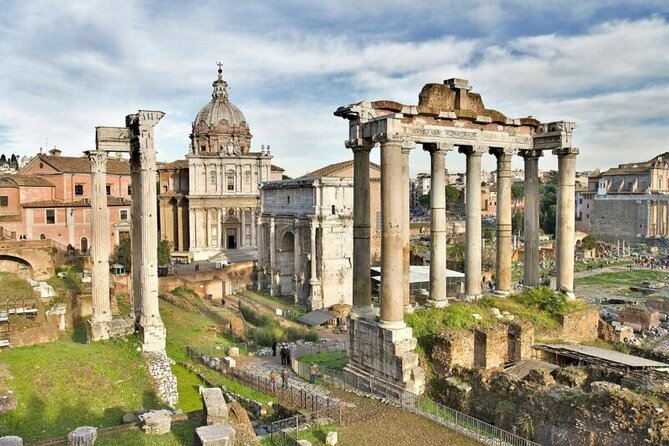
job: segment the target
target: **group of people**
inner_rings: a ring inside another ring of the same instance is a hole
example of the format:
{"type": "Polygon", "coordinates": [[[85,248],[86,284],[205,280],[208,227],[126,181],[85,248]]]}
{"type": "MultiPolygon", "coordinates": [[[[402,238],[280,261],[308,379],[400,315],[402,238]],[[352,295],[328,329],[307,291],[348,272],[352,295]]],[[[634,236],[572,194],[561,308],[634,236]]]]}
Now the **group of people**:
{"type": "Polygon", "coordinates": [[[280,374],[275,370],[270,371],[270,382],[273,390],[275,390],[278,382],[279,374],[282,381],[282,388],[285,389],[288,387],[289,372],[287,367],[285,367],[281,370],[280,374]]]}
{"type": "MultiPolygon", "coordinates": [[[[283,365],[290,365],[291,363],[291,354],[290,349],[284,346],[279,349],[281,363],[283,365]]],[[[276,340],[273,340],[272,345],[272,350],[273,356],[276,356],[277,352],[277,344],[276,340]]]]}

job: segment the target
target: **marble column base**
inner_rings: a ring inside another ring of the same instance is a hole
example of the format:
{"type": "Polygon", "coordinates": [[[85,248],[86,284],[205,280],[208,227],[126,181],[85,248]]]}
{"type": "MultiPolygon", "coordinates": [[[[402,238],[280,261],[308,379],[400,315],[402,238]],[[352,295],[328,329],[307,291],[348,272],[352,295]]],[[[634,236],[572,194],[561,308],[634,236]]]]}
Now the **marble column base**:
{"type": "Polygon", "coordinates": [[[481,294],[475,295],[466,295],[468,294],[464,295],[464,300],[468,302],[472,302],[476,301],[482,297],[482,295],[481,294]]]}
{"type": "Polygon", "coordinates": [[[88,320],[87,325],[87,329],[88,339],[94,342],[104,340],[108,340],[110,337],[109,332],[108,321],[96,321],[88,320]]]}
{"type": "Polygon", "coordinates": [[[432,300],[428,299],[427,302],[427,306],[435,308],[443,308],[448,306],[449,304],[448,300],[432,300]]]}
{"type": "Polygon", "coordinates": [[[161,324],[157,324],[153,325],[139,323],[137,329],[142,351],[143,352],[164,352],[166,348],[166,332],[165,327],[161,324]]]}
{"type": "Polygon", "coordinates": [[[571,291],[560,290],[561,293],[565,294],[567,300],[575,300],[576,298],[575,292],[571,291]]]}
{"type": "Polygon", "coordinates": [[[503,297],[507,297],[510,293],[510,291],[500,290],[495,290],[493,294],[496,296],[503,297]]]}
{"type": "Polygon", "coordinates": [[[378,307],[366,306],[354,306],[351,311],[350,316],[351,319],[360,319],[370,321],[376,321],[379,315],[380,310],[378,307]]]}

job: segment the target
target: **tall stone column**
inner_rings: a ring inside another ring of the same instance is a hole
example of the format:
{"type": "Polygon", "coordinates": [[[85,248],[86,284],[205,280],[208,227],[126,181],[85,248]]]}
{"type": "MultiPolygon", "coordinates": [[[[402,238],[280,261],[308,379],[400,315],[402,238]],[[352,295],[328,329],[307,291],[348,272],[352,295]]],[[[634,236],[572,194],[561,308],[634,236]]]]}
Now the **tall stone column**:
{"type": "Polygon", "coordinates": [[[100,150],[86,152],[91,168],[91,254],[93,266],[92,271],[92,297],[93,311],[90,322],[90,336],[93,341],[101,340],[109,338],[107,323],[113,319],[110,307],[109,274],[109,216],[106,191],[106,173],[107,153],[100,150]]]}
{"type": "Polygon", "coordinates": [[[483,147],[462,146],[459,150],[466,155],[466,232],[465,261],[465,296],[470,299],[478,299],[481,295],[481,157],[484,151],[483,147]]]}
{"type": "Polygon", "coordinates": [[[411,311],[410,296],[410,214],[409,191],[410,187],[409,176],[409,157],[411,149],[415,148],[415,143],[411,140],[402,140],[402,164],[401,168],[402,178],[402,187],[401,198],[402,210],[401,230],[404,247],[402,254],[403,258],[403,274],[402,272],[403,283],[404,305],[405,311],[411,311]]]}
{"type": "Polygon", "coordinates": [[[293,277],[294,283],[294,301],[297,305],[299,298],[300,277],[301,267],[301,256],[300,241],[299,220],[295,218],[294,225],[294,245],[293,249],[294,251],[294,273],[293,277]]]}
{"type": "Polygon", "coordinates": [[[191,202],[189,204],[188,212],[189,216],[189,250],[192,251],[197,247],[197,240],[196,227],[197,223],[196,218],[196,212],[191,202]]]}
{"type": "Polygon", "coordinates": [[[275,226],[274,217],[270,217],[269,227],[269,231],[270,269],[270,294],[274,296],[275,288],[275,276],[276,264],[275,241],[275,226]]]}
{"type": "Polygon", "coordinates": [[[531,287],[540,286],[539,267],[540,260],[539,251],[539,192],[538,159],[542,156],[542,152],[538,150],[525,150],[520,153],[524,160],[524,172],[525,176],[524,185],[524,198],[525,202],[524,225],[524,285],[531,287]]]}
{"type": "Polygon", "coordinates": [[[240,236],[239,247],[241,247],[245,245],[246,233],[246,211],[243,207],[240,210],[241,221],[240,236]]]}
{"type": "Polygon", "coordinates": [[[384,328],[402,328],[406,326],[403,320],[404,308],[404,279],[403,252],[407,247],[408,241],[403,240],[402,227],[403,218],[402,214],[403,206],[397,200],[402,197],[404,183],[402,175],[402,140],[388,139],[385,134],[378,140],[381,144],[381,206],[382,214],[381,293],[380,326],[384,328]]]}
{"type": "Polygon", "coordinates": [[[310,295],[311,309],[322,308],[323,304],[322,297],[321,282],[318,276],[317,265],[318,260],[317,241],[317,226],[318,224],[315,218],[310,222],[310,278],[309,282],[310,286],[310,295]]]}
{"type": "Polygon", "coordinates": [[[496,264],[496,294],[501,295],[508,295],[511,289],[512,275],[512,258],[513,254],[512,241],[512,208],[511,201],[512,177],[511,162],[514,150],[509,148],[493,148],[489,152],[496,156],[497,162],[497,241],[496,264]]]}
{"type": "Polygon", "coordinates": [[[556,287],[558,291],[562,291],[571,299],[575,298],[574,291],[574,261],[575,239],[575,166],[576,156],[580,151],[576,148],[568,147],[554,150],[553,153],[558,156],[558,169],[559,185],[558,194],[556,244],[557,248],[556,253],[557,275],[556,287]]]}
{"type": "Polygon", "coordinates": [[[139,323],[139,337],[143,352],[164,352],[166,332],[159,313],[158,296],[157,224],[156,205],[156,160],[153,135],[153,128],[164,115],[162,112],[149,112],[141,111],[137,114],[128,116],[125,123],[131,129],[130,167],[134,178],[139,178],[140,188],[132,187],[132,196],[133,206],[137,201],[139,212],[133,216],[133,226],[139,226],[138,236],[133,241],[133,251],[136,246],[141,246],[142,257],[133,266],[133,272],[138,271],[140,276],[140,282],[134,294],[139,294],[139,301],[141,305],[139,323]]]}
{"type": "Polygon", "coordinates": [[[253,248],[258,246],[257,240],[256,223],[256,215],[255,208],[251,208],[251,222],[250,229],[251,233],[250,235],[251,241],[250,239],[250,244],[253,248]]]}
{"type": "Polygon", "coordinates": [[[186,249],[184,237],[184,224],[185,226],[183,206],[181,200],[177,201],[176,209],[177,217],[177,241],[175,244],[175,250],[182,252],[186,249]]]}
{"type": "Polygon", "coordinates": [[[446,194],[445,155],[451,147],[444,144],[424,144],[424,149],[429,151],[431,158],[430,229],[431,236],[430,255],[430,295],[428,305],[436,307],[443,307],[448,305],[447,296],[447,279],[446,275],[447,265],[446,194]]]}
{"type": "Polygon", "coordinates": [[[140,168],[134,169],[131,163],[131,215],[132,219],[131,236],[131,260],[132,290],[133,312],[135,319],[135,323],[139,324],[140,319],[142,312],[142,297],[140,289],[142,282],[142,272],[140,266],[144,258],[144,244],[140,242],[142,235],[142,230],[140,221],[142,212],[140,201],[143,194],[143,185],[141,179],[140,168]]]}
{"type": "Polygon", "coordinates": [[[374,145],[369,141],[358,140],[348,146],[352,149],[354,156],[354,177],[353,248],[354,252],[353,259],[353,305],[355,313],[361,313],[363,309],[371,308],[371,299],[370,224],[370,165],[369,158],[371,149],[374,145]]]}

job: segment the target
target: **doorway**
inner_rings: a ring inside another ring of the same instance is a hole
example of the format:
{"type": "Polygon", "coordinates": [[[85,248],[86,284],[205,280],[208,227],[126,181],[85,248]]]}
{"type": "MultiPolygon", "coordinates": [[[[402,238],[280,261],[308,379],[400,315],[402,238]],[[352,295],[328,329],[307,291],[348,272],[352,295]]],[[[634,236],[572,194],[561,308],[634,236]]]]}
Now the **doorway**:
{"type": "Polygon", "coordinates": [[[226,249],[237,249],[237,233],[236,229],[227,229],[226,235],[227,239],[226,249]]]}

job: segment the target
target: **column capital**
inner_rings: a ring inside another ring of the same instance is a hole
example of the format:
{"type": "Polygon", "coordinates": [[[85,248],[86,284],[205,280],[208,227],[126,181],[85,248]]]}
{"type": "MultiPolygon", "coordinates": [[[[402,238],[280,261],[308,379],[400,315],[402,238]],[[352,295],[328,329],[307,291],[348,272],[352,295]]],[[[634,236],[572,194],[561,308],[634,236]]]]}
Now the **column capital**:
{"type": "Polygon", "coordinates": [[[579,149],[578,148],[568,147],[564,147],[562,148],[554,149],[552,150],[552,154],[556,155],[559,157],[574,157],[580,153],[579,149]]]}
{"type": "Polygon", "coordinates": [[[91,172],[100,173],[106,173],[106,165],[108,157],[107,152],[100,150],[96,150],[92,151],[86,151],[84,152],[87,156],[91,165],[91,172]]]}
{"type": "Polygon", "coordinates": [[[375,143],[369,139],[358,138],[345,141],[345,147],[351,149],[354,153],[356,152],[371,151],[375,143]]]}
{"type": "Polygon", "coordinates": [[[543,151],[541,150],[536,150],[532,149],[530,150],[519,150],[518,153],[522,158],[538,158],[543,156],[543,151]]]}
{"type": "Polygon", "coordinates": [[[484,146],[464,146],[464,145],[459,147],[458,151],[468,156],[481,157],[488,149],[488,147],[484,146]]]}
{"type": "Polygon", "coordinates": [[[442,152],[445,154],[450,151],[454,150],[455,146],[452,144],[440,142],[434,143],[423,143],[423,150],[424,150],[430,153],[438,152],[442,152]]]}
{"type": "Polygon", "coordinates": [[[510,147],[491,147],[488,152],[496,157],[512,156],[518,152],[518,149],[517,149],[510,147]]]}

